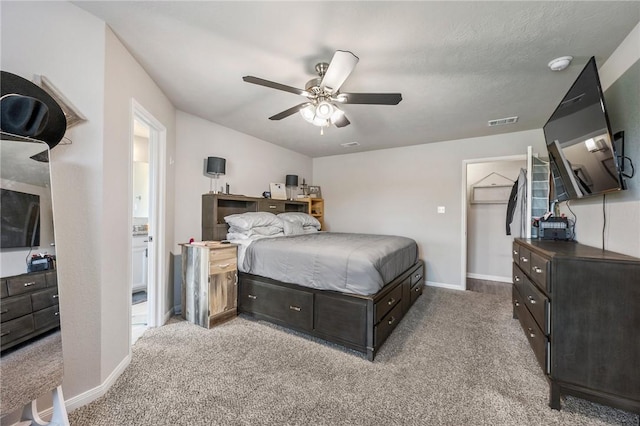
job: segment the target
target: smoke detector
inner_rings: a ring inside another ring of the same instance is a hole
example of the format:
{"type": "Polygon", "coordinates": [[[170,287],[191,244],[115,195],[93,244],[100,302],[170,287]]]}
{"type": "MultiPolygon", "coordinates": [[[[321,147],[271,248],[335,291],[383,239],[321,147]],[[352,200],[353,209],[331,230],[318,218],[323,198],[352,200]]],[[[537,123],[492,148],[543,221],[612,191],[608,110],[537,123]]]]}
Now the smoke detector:
{"type": "Polygon", "coordinates": [[[553,71],[561,71],[567,68],[570,64],[574,57],[570,56],[564,56],[554,59],[548,63],[548,67],[553,71]]]}

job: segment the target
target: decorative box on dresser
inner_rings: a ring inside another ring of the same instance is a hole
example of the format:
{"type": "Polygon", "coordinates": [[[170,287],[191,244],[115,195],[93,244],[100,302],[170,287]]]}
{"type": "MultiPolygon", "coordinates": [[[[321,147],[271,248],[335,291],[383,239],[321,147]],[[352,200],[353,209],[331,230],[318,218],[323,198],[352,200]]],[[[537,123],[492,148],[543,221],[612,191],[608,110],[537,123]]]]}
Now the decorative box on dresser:
{"type": "Polygon", "coordinates": [[[48,270],[0,278],[0,290],[1,350],[3,351],[60,326],[57,279],[56,270],[48,270]]]}
{"type": "Polygon", "coordinates": [[[640,294],[640,259],[568,241],[552,241],[515,239],[513,245],[513,300],[514,318],[518,318],[538,361],[550,383],[550,406],[555,409],[561,409],[561,395],[573,395],[640,414],[640,294]]]}
{"type": "Polygon", "coordinates": [[[208,241],[203,243],[182,244],[182,316],[189,322],[208,328],[233,318],[237,315],[237,246],[233,244],[225,244],[215,241],[208,241]]]}

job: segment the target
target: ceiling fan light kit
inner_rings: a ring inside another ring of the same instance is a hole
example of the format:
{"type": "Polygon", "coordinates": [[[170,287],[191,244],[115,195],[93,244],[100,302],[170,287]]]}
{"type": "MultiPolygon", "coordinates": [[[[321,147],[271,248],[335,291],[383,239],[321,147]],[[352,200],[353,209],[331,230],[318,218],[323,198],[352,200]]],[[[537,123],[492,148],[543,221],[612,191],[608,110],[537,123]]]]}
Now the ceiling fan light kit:
{"type": "Polygon", "coordinates": [[[324,128],[333,125],[337,127],[344,127],[350,124],[345,114],[335,103],[346,104],[360,104],[397,105],[402,99],[401,93],[340,93],[339,89],[354,69],[359,59],[351,52],[337,50],[329,64],[322,62],[317,64],[315,68],[319,76],[308,81],[304,90],[251,76],[244,76],[243,81],[308,97],[308,102],[297,105],[270,117],[269,120],[279,120],[299,112],[306,121],[321,128],[321,135],[324,128]]]}

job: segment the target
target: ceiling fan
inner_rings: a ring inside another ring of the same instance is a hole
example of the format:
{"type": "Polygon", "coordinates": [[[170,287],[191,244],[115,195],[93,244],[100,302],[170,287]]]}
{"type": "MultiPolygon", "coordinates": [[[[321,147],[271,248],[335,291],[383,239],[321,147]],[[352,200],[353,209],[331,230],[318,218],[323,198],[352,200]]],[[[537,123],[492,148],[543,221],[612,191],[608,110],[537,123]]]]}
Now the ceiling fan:
{"type": "Polygon", "coordinates": [[[303,118],[311,124],[321,127],[321,135],[324,128],[332,124],[338,127],[345,127],[351,123],[337,104],[362,104],[397,105],[402,99],[402,95],[398,93],[344,93],[339,90],[353,70],[359,59],[352,52],[337,50],[329,64],[322,62],[317,64],[315,68],[319,76],[308,81],[304,90],[252,76],[244,76],[243,81],[280,90],[308,97],[308,101],[304,102],[270,117],[269,120],[280,120],[296,113],[300,112],[303,118]]]}

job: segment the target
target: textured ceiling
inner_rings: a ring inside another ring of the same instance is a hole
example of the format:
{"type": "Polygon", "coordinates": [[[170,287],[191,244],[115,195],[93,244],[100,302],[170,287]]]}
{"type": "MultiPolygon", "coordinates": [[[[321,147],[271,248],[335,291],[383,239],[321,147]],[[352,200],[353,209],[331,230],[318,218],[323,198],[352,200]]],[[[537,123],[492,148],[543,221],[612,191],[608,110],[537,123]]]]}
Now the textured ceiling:
{"type": "Polygon", "coordinates": [[[640,20],[640,2],[628,2],[364,2],[175,2],[73,2],[106,22],[178,109],[221,125],[313,157],[426,143],[541,128],[591,56],[601,65],[640,20]],[[277,122],[267,118],[304,101],[305,97],[243,82],[242,76],[251,75],[300,88],[315,75],[315,63],[330,60],[336,49],[351,51],[361,59],[341,90],[347,92],[402,92],[403,100],[398,106],[346,105],[342,107],[352,124],[343,128],[330,128],[321,136],[318,128],[305,122],[298,113],[277,122]],[[565,55],[575,56],[573,64],[563,72],[551,72],[546,65],[551,59],[565,55]],[[487,120],[519,115],[519,121],[514,125],[488,128],[487,120]],[[345,148],[339,144],[357,141],[361,146],[345,148]]]}

